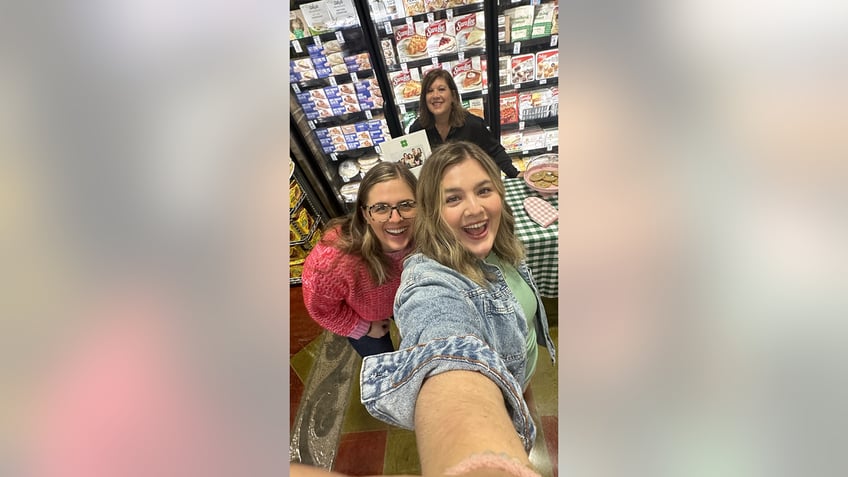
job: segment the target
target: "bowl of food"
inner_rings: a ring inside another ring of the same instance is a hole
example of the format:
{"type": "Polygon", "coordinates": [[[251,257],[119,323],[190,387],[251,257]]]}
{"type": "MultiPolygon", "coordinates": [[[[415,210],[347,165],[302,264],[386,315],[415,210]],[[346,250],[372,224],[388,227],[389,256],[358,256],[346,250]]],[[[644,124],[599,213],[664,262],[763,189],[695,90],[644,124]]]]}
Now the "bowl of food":
{"type": "Polygon", "coordinates": [[[544,196],[549,196],[558,193],[558,154],[544,154],[533,158],[528,163],[523,177],[528,187],[544,196]]]}

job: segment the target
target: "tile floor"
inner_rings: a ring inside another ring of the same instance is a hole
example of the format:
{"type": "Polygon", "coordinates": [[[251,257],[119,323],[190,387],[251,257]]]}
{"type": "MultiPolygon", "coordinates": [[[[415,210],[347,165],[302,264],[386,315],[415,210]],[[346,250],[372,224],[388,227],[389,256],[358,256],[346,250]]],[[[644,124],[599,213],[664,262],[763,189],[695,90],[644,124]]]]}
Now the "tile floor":
{"type": "MultiPolygon", "coordinates": [[[[413,432],[391,426],[370,416],[360,402],[359,383],[360,358],[343,338],[324,331],[310,319],[304,307],[300,287],[291,287],[290,325],[291,433],[290,455],[292,460],[319,466],[350,475],[401,474],[421,473],[413,432]]],[[[536,372],[527,394],[528,404],[537,426],[537,442],[530,454],[531,462],[547,477],[557,477],[557,464],[557,374],[546,353],[540,352],[536,372]]],[[[546,310],[550,310],[551,331],[556,344],[557,338],[556,301],[546,301],[546,310]]]]}

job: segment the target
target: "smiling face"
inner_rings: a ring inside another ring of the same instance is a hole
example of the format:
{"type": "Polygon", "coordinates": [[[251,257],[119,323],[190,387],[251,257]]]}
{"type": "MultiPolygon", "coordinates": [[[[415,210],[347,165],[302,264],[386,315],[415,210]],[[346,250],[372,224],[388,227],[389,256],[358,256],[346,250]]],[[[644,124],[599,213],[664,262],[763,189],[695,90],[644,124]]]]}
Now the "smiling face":
{"type": "MultiPolygon", "coordinates": [[[[412,237],[412,226],[414,218],[403,218],[397,210],[391,210],[389,220],[384,222],[379,219],[373,218],[367,209],[361,211],[373,234],[381,244],[384,251],[389,252],[403,250],[408,246],[412,237]]],[[[393,207],[402,202],[415,200],[414,192],[401,178],[397,178],[375,184],[368,193],[366,207],[370,207],[376,204],[386,204],[393,207]]]]}
{"type": "Polygon", "coordinates": [[[428,109],[435,118],[448,117],[451,111],[452,105],[452,92],[447,82],[441,78],[436,78],[430,85],[426,92],[425,98],[428,109]]]}
{"type": "Polygon", "coordinates": [[[456,235],[464,247],[477,257],[483,259],[491,252],[499,228],[502,211],[502,199],[495,188],[492,179],[476,160],[467,159],[446,169],[441,184],[443,200],[441,211],[443,221],[456,235]]]}

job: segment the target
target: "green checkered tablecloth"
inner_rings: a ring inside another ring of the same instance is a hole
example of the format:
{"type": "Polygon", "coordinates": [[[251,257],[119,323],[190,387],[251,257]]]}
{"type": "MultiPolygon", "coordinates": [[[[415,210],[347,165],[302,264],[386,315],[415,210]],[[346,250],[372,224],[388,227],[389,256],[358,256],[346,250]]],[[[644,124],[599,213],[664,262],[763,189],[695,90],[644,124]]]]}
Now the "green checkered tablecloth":
{"type": "Polygon", "coordinates": [[[505,179],[504,183],[506,194],[506,201],[512,210],[515,217],[515,232],[519,239],[525,244],[527,252],[527,261],[541,295],[545,297],[556,297],[558,292],[558,221],[546,228],[542,228],[528,216],[523,206],[524,199],[531,196],[541,197],[558,209],[558,195],[543,197],[528,187],[523,179],[505,179]]]}

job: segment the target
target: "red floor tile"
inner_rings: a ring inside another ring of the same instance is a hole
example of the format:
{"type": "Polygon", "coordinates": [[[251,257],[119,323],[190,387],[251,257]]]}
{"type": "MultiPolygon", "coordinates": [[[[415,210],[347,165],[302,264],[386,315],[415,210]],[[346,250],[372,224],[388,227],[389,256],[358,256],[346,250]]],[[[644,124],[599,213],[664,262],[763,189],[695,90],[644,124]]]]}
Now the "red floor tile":
{"type": "Polygon", "coordinates": [[[383,473],[387,436],[387,430],[342,434],[340,441],[333,471],[355,476],[368,475],[378,475],[383,473]]]}
{"type": "Polygon", "coordinates": [[[558,473],[558,416],[542,416],[541,421],[549,455],[553,472],[553,477],[557,477],[558,473]]]}
{"type": "Polygon", "coordinates": [[[290,311],[289,309],[290,322],[289,326],[290,332],[290,354],[294,355],[318,336],[323,330],[315,321],[310,318],[303,302],[302,288],[298,286],[290,287],[290,311]]]}
{"type": "Polygon", "coordinates": [[[290,367],[290,429],[292,428],[297,411],[302,398],[305,386],[293,368],[290,367]]]}

